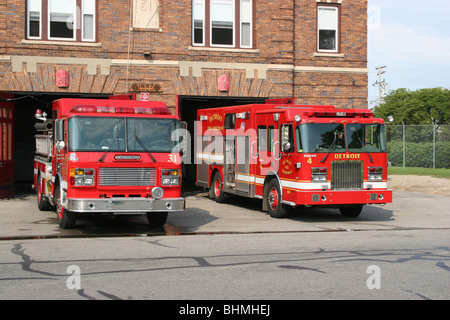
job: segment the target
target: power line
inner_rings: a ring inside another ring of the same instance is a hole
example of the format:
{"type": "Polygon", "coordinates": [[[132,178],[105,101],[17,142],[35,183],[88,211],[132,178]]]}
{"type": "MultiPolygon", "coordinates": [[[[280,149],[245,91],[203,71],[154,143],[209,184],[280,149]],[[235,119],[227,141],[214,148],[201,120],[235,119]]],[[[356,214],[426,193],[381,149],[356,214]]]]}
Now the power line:
{"type": "Polygon", "coordinates": [[[381,75],[387,72],[382,69],[384,69],[388,67],[386,66],[380,66],[382,67],[377,67],[376,69],[378,73],[378,81],[373,84],[373,86],[374,86],[378,85],[379,91],[379,106],[381,105],[382,97],[382,91],[384,91],[385,92],[387,88],[387,84],[385,81],[385,79],[381,80],[381,75]]]}

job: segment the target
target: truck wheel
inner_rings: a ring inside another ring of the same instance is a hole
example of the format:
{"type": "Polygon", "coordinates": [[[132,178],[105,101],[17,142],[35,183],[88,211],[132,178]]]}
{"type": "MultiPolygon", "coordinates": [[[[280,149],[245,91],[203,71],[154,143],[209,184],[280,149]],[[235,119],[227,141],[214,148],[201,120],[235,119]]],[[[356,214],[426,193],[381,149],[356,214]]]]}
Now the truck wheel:
{"type": "Polygon", "coordinates": [[[339,209],[341,213],[344,217],[358,217],[360,214],[363,208],[363,205],[353,205],[355,206],[350,206],[340,207],[339,209]]]}
{"type": "Polygon", "coordinates": [[[221,180],[220,173],[218,172],[216,172],[213,179],[211,186],[212,193],[214,198],[216,202],[221,203],[225,202],[225,201],[227,197],[223,190],[222,182],[221,180]]]}
{"type": "Polygon", "coordinates": [[[76,213],[68,211],[68,210],[62,207],[61,202],[62,195],[60,193],[60,189],[57,185],[55,191],[54,195],[56,200],[56,209],[57,219],[59,226],[63,229],[71,229],[75,227],[76,219],[76,213]]]}
{"type": "Polygon", "coordinates": [[[166,222],[168,214],[167,212],[150,212],[145,215],[147,215],[147,219],[151,227],[163,227],[166,222]]]}
{"type": "Polygon", "coordinates": [[[41,180],[39,175],[37,178],[37,197],[38,209],[41,211],[49,211],[51,208],[51,206],[48,199],[42,194],[42,185],[41,180]]]}
{"type": "Polygon", "coordinates": [[[268,185],[268,189],[266,197],[267,197],[268,210],[271,217],[276,218],[284,218],[288,217],[289,213],[289,207],[283,204],[282,203],[281,190],[278,182],[276,179],[272,179],[268,185]]]}

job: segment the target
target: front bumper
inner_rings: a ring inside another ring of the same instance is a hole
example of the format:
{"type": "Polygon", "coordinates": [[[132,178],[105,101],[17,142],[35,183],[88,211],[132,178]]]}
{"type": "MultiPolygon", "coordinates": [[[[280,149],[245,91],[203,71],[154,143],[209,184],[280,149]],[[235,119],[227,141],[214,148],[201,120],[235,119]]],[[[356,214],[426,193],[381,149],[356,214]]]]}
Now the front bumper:
{"type": "Polygon", "coordinates": [[[116,214],[128,214],[154,212],[177,212],[185,210],[185,198],[163,198],[158,200],[151,198],[109,198],[107,199],[67,199],[66,207],[67,211],[85,213],[97,213],[106,212],[116,214]]]}
{"type": "Polygon", "coordinates": [[[359,204],[384,204],[392,202],[392,190],[378,190],[374,189],[372,190],[343,190],[339,191],[333,190],[323,191],[319,190],[309,191],[300,191],[296,192],[296,199],[295,203],[284,202],[293,205],[322,206],[344,205],[359,204]]]}

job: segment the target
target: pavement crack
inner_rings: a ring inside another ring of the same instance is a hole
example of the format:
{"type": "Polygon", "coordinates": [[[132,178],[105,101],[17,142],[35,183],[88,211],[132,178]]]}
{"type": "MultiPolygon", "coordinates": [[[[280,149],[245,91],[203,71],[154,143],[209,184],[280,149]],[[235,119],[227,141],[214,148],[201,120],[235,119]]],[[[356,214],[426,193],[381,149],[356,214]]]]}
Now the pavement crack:
{"type": "Polygon", "coordinates": [[[444,262],[440,261],[437,264],[436,262],[436,266],[440,267],[441,268],[446,271],[450,271],[450,267],[445,264],[444,262]]]}
{"type": "Polygon", "coordinates": [[[14,245],[14,246],[11,250],[12,253],[17,255],[21,257],[22,261],[23,262],[20,262],[22,269],[23,270],[28,272],[35,273],[48,276],[55,277],[59,276],[59,275],[37,270],[31,268],[31,265],[36,262],[36,261],[32,259],[29,255],[25,253],[25,247],[24,249],[22,245],[23,244],[19,243],[14,245]]]}

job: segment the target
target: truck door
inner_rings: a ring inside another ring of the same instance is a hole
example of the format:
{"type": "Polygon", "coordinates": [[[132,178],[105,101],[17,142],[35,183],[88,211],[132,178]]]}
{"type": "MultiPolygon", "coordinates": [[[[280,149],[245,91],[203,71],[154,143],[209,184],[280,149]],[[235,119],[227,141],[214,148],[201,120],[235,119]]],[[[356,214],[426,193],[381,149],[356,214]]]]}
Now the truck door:
{"type": "MultiPolygon", "coordinates": [[[[279,128],[278,121],[275,122],[274,115],[270,113],[271,114],[256,114],[256,134],[257,136],[256,141],[253,141],[251,150],[252,154],[251,155],[255,164],[256,184],[261,183],[261,178],[264,179],[266,175],[272,172],[278,172],[279,164],[279,128]]],[[[277,116],[283,115],[281,113],[277,116]]],[[[282,120],[278,118],[279,121],[282,120]]]]}
{"type": "Polygon", "coordinates": [[[8,198],[14,196],[14,172],[13,149],[13,145],[14,139],[13,135],[14,113],[14,104],[11,102],[7,102],[6,99],[12,99],[14,95],[6,93],[0,93],[0,198],[8,198]]]}
{"type": "Polygon", "coordinates": [[[249,177],[250,169],[250,156],[249,152],[250,144],[250,136],[246,135],[235,136],[235,152],[236,174],[236,190],[240,192],[247,194],[250,192],[250,175],[249,177]]]}

